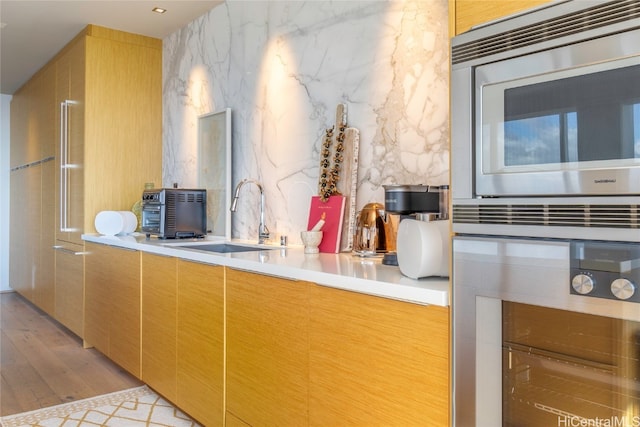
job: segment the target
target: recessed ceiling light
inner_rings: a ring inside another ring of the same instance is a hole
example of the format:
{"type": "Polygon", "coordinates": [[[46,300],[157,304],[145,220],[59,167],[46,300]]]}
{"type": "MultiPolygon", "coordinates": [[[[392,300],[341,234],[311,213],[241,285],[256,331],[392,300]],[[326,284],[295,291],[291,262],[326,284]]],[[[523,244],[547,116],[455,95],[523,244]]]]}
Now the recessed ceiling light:
{"type": "Polygon", "coordinates": [[[167,10],[163,8],[159,7],[155,7],[151,10],[154,12],[161,14],[165,13],[167,10]]]}

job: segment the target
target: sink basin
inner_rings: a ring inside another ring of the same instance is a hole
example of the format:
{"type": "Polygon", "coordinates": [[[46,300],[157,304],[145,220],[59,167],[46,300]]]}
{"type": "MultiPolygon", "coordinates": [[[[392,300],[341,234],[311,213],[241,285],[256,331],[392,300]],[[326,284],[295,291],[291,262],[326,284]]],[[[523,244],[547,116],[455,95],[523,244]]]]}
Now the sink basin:
{"type": "Polygon", "coordinates": [[[240,245],[227,243],[216,243],[214,244],[191,244],[179,245],[179,247],[187,249],[192,249],[211,252],[220,253],[229,253],[246,252],[257,251],[270,250],[273,248],[240,245]]]}

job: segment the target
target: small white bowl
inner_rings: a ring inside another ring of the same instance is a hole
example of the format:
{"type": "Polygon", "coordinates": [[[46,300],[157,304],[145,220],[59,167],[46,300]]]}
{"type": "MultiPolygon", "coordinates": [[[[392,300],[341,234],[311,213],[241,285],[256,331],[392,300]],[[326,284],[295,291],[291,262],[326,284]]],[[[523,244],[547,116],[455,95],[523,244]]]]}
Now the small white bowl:
{"type": "Polygon", "coordinates": [[[323,231],[303,231],[299,234],[301,234],[301,238],[304,245],[304,253],[311,254],[315,254],[320,252],[318,247],[322,240],[323,236],[323,231]]]}

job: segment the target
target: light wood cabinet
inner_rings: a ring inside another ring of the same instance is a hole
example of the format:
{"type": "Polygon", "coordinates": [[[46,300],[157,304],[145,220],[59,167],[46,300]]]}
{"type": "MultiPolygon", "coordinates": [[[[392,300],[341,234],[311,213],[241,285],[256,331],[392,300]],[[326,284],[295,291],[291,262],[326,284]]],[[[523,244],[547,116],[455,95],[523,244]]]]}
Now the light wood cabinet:
{"type": "MultiPolygon", "coordinates": [[[[55,58],[58,70],[57,89],[57,123],[65,110],[60,103],[67,101],[67,132],[60,133],[67,145],[67,180],[68,198],[62,198],[59,215],[66,213],[67,231],[60,231],[57,236],[59,240],[82,244],[81,234],[95,232],[94,216],[102,210],[129,210],[140,197],[145,182],[160,182],[162,158],[161,129],[162,93],[161,73],[162,44],[161,40],[90,25],[55,58]]],[[[65,173],[64,165],[60,165],[60,173],[65,173]]]]}
{"type": "Polygon", "coordinates": [[[69,244],[64,247],[57,248],[55,252],[55,261],[56,265],[55,274],[55,318],[78,336],[82,337],[84,329],[84,261],[83,257],[84,251],[84,245],[79,245],[69,244]],[[65,286],[59,286],[62,282],[65,286]]]}
{"type": "Polygon", "coordinates": [[[134,375],[140,377],[141,354],[140,339],[140,306],[141,302],[140,277],[140,252],[138,251],[87,242],[85,258],[85,312],[84,333],[85,343],[90,346],[94,346],[108,357],[134,375]]]}
{"type": "Polygon", "coordinates": [[[12,97],[11,116],[12,127],[10,190],[11,205],[10,226],[10,284],[16,290],[49,314],[54,315],[54,262],[52,228],[54,214],[53,187],[55,171],[53,163],[54,139],[54,119],[52,114],[54,101],[55,67],[44,68],[12,97]]]}
{"type": "Polygon", "coordinates": [[[450,30],[452,36],[468,31],[471,27],[538,6],[544,3],[548,3],[551,0],[484,0],[480,1],[476,0],[449,0],[450,30]]]}
{"type": "MultiPolygon", "coordinates": [[[[448,426],[450,417],[449,330],[449,311],[447,307],[427,306],[345,291],[329,287],[142,252],[140,271],[125,252],[109,246],[87,243],[86,268],[86,307],[85,336],[94,343],[113,349],[114,329],[122,333],[128,332],[137,321],[123,312],[116,313],[111,305],[126,306],[125,301],[136,301],[135,292],[123,292],[125,277],[133,284],[137,272],[141,278],[141,340],[142,380],[205,426],[248,426],[279,425],[311,426],[348,425],[448,426]]],[[[108,349],[105,353],[125,367],[108,349]]]]}
{"type": "MultiPolygon", "coordinates": [[[[161,180],[161,44],[160,40],[89,25],[54,58],[57,68],[56,111],[57,123],[66,123],[66,132],[58,127],[57,132],[61,138],[59,147],[66,147],[66,166],[61,155],[62,148],[58,148],[56,185],[59,203],[56,210],[57,245],[65,249],[74,244],[82,245],[81,234],[95,232],[94,218],[101,210],[129,210],[141,194],[144,182],[161,180]]],[[[115,361],[139,376],[139,339],[126,334],[108,346],[124,359],[115,361]]],[[[74,278],[69,275],[56,282],[56,291],[72,286],[84,276],[81,269],[74,278]]],[[[56,257],[56,270],[67,270],[66,257],[56,257]]],[[[123,300],[123,309],[128,310],[129,300],[123,300]]],[[[100,326],[94,323],[84,331],[100,326]]],[[[99,340],[95,335],[86,341],[99,340]]],[[[133,320],[123,316],[122,321],[133,320]]]]}
{"type": "Polygon", "coordinates": [[[54,296],[53,239],[51,233],[47,233],[50,229],[53,216],[53,207],[50,193],[41,191],[53,182],[53,162],[47,161],[28,166],[11,172],[11,197],[20,201],[10,206],[10,238],[13,242],[10,246],[10,283],[13,289],[35,304],[50,315],[54,315],[54,296]]]}
{"type": "Polygon", "coordinates": [[[309,332],[309,290],[312,284],[228,269],[226,281],[227,293],[227,412],[243,422],[254,427],[264,425],[288,425],[303,426],[308,424],[309,332]]]}
{"type": "Polygon", "coordinates": [[[41,165],[41,189],[40,196],[41,210],[39,236],[35,236],[36,247],[35,250],[39,252],[39,261],[40,265],[37,278],[36,285],[34,288],[34,301],[40,308],[53,317],[55,317],[55,255],[54,251],[55,237],[55,162],[52,160],[48,160],[41,165]]]}
{"type": "Polygon", "coordinates": [[[30,84],[26,84],[12,95],[10,106],[10,138],[11,142],[10,157],[9,163],[12,171],[17,168],[28,163],[27,154],[27,148],[29,144],[29,136],[28,131],[29,119],[28,115],[30,110],[30,84]]]}
{"type": "Polygon", "coordinates": [[[10,266],[9,279],[12,288],[29,300],[33,300],[33,280],[32,273],[34,266],[32,247],[32,234],[34,229],[26,226],[36,225],[31,223],[30,209],[33,209],[33,194],[29,193],[39,181],[39,168],[22,168],[10,172],[10,199],[20,200],[20,203],[10,203],[10,235],[11,243],[9,248],[10,266]]]}
{"type": "Polygon", "coordinates": [[[56,146],[56,194],[58,195],[56,215],[56,239],[60,241],[62,246],[66,242],[82,245],[81,234],[83,230],[84,220],[83,202],[84,198],[84,163],[85,83],[86,37],[80,36],[62,51],[55,61],[57,73],[56,90],[56,132],[58,139],[56,146]]]}
{"type": "Polygon", "coordinates": [[[177,258],[143,253],[142,258],[142,380],[169,400],[177,403],[177,258]]]}
{"type": "Polygon", "coordinates": [[[10,285],[77,334],[82,334],[82,313],[84,277],[82,233],[94,232],[95,215],[102,210],[129,210],[140,197],[144,182],[161,182],[162,148],[161,138],[162,120],[162,40],[89,25],[14,94],[11,107],[11,186],[10,285]]]}
{"type": "Polygon", "coordinates": [[[309,358],[310,379],[309,384],[309,424],[313,426],[346,425],[449,426],[449,309],[444,307],[425,306],[344,291],[321,286],[313,286],[310,293],[309,358]]]}
{"type": "Polygon", "coordinates": [[[205,425],[210,426],[223,425],[224,414],[225,330],[225,267],[178,260],[177,313],[177,405],[205,425]]]}
{"type": "Polygon", "coordinates": [[[224,267],[181,260],[174,258],[144,253],[142,257],[142,379],[154,389],[204,425],[223,425],[224,409],[224,369],[225,357],[224,340],[225,336],[224,281],[224,267]]]}
{"type": "Polygon", "coordinates": [[[54,155],[55,145],[54,99],[55,93],[55,66],[49,64],[39,71],[12,96],[10,121],[11,125],[11,135],[10,168],[16,168],[35,163],[54,155]]]}

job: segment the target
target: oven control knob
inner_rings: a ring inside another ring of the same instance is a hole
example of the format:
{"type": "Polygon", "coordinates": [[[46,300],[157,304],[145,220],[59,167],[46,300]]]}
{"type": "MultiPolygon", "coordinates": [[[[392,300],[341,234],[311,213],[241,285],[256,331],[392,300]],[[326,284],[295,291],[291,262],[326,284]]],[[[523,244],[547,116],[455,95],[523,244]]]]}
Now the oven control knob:
{"type": "Polygon", "coordinates": [[[635,286],[630,280],[623,278],[618,278],[611,283],[611,291],[615,297],[622,300],[626,300],[633,296],[635,292],[635,286]]]}
{"type": "Polygon", "coordinates": [[[576,292],[580,294],[584,295],[588,294],[594,289],[595,285],[593,278],[587,274],[581,273],[573,277],[571,285],[576,292]]]}

